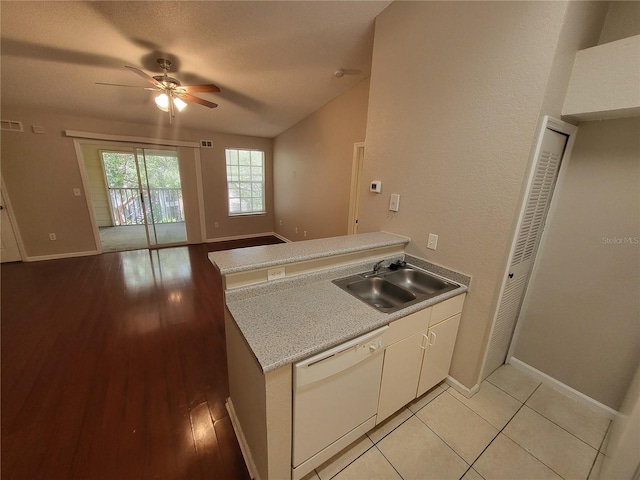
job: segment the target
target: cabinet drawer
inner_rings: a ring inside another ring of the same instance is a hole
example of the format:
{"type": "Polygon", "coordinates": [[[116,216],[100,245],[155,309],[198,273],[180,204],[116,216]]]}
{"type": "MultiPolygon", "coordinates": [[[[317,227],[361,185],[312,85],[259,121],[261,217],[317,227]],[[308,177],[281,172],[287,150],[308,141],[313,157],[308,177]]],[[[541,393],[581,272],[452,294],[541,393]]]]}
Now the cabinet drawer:
{"type": "Polygon", "coordinates": [[[463,304],[467,293],[462,294],[437,304],[432,307],[432,313],[429,322],[429,326],[434,325],[452,316],[462,312],[463,304]]]}
{"type": "Polygon", "coordinates": [[[406,316],[390,323],[388,330],[384,333],[384,337],[386,345],[391,345],[412,335],[427,328],[429,324],[429,320],[432,312],[432,307],[430,307],[406,316]]]}

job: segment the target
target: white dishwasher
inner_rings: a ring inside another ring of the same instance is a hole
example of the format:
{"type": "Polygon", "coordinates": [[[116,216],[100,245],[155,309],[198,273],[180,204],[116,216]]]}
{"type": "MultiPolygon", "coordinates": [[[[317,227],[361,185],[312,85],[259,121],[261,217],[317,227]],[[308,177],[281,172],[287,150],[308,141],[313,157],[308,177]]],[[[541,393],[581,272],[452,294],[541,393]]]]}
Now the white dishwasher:
{"type": "Polygon", "coordinates": [[[374,426],[378,403],[383,361],[383,332],[389,327],[385,326],[293,365],[293,441],[292,462],[294,480],[298,479],[348,445],[374,426]]]}

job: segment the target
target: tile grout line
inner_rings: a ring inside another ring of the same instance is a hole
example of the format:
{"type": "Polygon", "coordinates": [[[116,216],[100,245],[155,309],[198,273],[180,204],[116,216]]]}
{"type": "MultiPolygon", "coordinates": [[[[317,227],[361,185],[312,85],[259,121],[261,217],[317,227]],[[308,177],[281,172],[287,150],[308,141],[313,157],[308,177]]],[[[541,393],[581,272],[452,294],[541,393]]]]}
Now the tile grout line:
{"type": "MultiPolygon", "coordinates": [[[[374,444],[372,440],[372,445],[368,447],[365,451],[360,454],[355,458],[349,462],[342,468],[328,479],[326,480],[330,480],[334,478],[347,468],[375,446],[375,442],[374,444]]],[[[315,472],[319,479],[322,480],[321,476],[320,475],[317,470],[318,469],[314,469],[315,472]]],[[[367,436],[367,439],[368,437],[371,442],[371,440],[366,434],[363,436],[367,436]]],[[[352,444],[352,446],[355,442],[355,440],[352,444]]]]}
{"type": "MultiPolygon", "coordinates": [[[[526,407],[559,427],[564,430],[561,426],[557,425],[557,424],[527,405],[526,403],[535,393],[542,385],[541,382],[531,394],[530,394],[522,405],[514,415],[507,423],[503,429],[508,425],[522,408],[526,407]]],[[[506,434],[503,434],[530,455],[544,465],[561,478],[564,479],[564,477],[557,472],[543,461],[513,439],[506,434]]]]}
{"type": "MultiPolygon", "coordinates": [[[[382,437],[378,441],[374,442],[367,434],[365,434],[373,443],[373,445],[380,453],[396,472],[400,478],[404,480],[404,478],[402,475],[388,458],[384,454],[380,449],[378,445],[382,440],[388,436],[405,423],[410,419],[415,416],[417,420],[424,424],[416,415],[417,412],[414,412],[406,406],[405,407],[410,413],[409,417],[403,421],[382,437]]],[[[442,392],[438,393],[438,394],[419,409],[416,411],[420,411],[432,402],[441,395],[447,391],[442,388],[442,392]]],[[[441,439],[453,452],[457,454],[448,444],[441,439]]],[[[440,437],[427,426],[439,439],[440,437]]]]}
{"type": "MultiPolygon", "coordinates": [[[[459,457],[464,463],[471,467],[471,465],[447,442],[436,432],[425,422],[414,414],[415,417],[435,435],[449,448],[453,451],[453,453],[459,457]]],[[[469,409],[475,414],[479,416],[480,418],[486,422],[484,419],[475,412],[473,410],[469,409]]],[[[453,395],[449,394],[450,397],[458,401],[453,395]]],[[[464,406],[467,408],[470,408],[468,407],[460,402],[464,406]]],[[[446,389],[443,393],[447,393],[446,389]]],[[[443,394],[442,393],[438,395],[438,397],[443,394]]],[[[424,409],[428,404],[423,407],[424,409]]],[[[419,411],[423,409],[421,408],[419,411]]],[[[468,471],[468,469],[464,472],[468,471]]]]}
{"type": "Polygon", "coordinates": [[[538,385],[527,398],[524,402],[523,402],[516,397],[505,390],[498,385],[495,384],[489,380],[488,376],[484,381],[485,381],[498,389],[523,404],[532,396],[542,383],[541,381],[538,385]]]}
{"type": "Polygon", "coordinates": [[[606,456],[604,452],[602,452],[602,448],[604,444],[606,438],[613,423],[614,422],[610,421],[604,436],[603,437],[601,441],[595,457],[590,469],[587,479],[588,480],[590,479],[595,467],[596,462],[597,463],[599,455],[601,454],[604,456],[606,456]]]}
{"type": "MultiPolygon", "coordinates": [[[[526,404],[534,394],[545,382],[540,382],[538,386],[534,390],[527,398],[522,404],[525,405],[530,409],[540,415],[576,438],[590,447],[600,452],[599,448],[594,447],[576,435],[546,416],[546,415],[540,412],[534,408],[526,404]]],[[[489,381],[487,377],[486,381],[505,393],[515,399],[521,401],[490,381],[489,381]]],[[[604,435],[603,440],[600,445],[601,448],[604,439],[604,435]]],[[[606,437],[606,430],[605,434],[606,437]]],[[[609,426],[607,430],[608,431],[609,426]]]]}
{"type": "Polygon", "coordinates": [[[404,480],[404,478],[402,475],[393,464],[384,454],[378,447],[377,443],[374,443],[374,446],[378,451],[394,470],[402,480],[404,480]]]}
{"type": "MultiPolygon", "coordinates": [[[[469,468],[473,468],[473,466],[477,461],[493,443],[504,430],[507,426],[524,406],[525,406],[525,403],[535,392],[539,388],[541,384],[534,389],[534,390],[525,401],[525,402],[521,402],[521,404],[516,411],[509,419],[505,424],[498,432],[495,436],[489,443],[476,458],[472,463],[469,468]]],[[[525,449],[518,444],[521,448],[526,451],[526,449],[525,449]]],[[[516,400],[520,402],[520,400],[516,399],[516,400]]],[[[498,387],[496,386],[496,388],[500,388],[498,387]]],[[[537,457],[533,457],[536,458],[537,460],[537,457]]],[[[540,461],[539,458],[538,461],[540,461]]],[[[542,462],[541,462],[541,463],[545,464],[542,462]]],[[[511,397],[514,398],[516,397],[511,397]]]]}
{"type": "MultiPolygon", "coordinates": [[[[553,420],[547,417],[547,416],[528,405],[523,404],[532,411],[539,415],[558,427],[578,440],[598,453],[599,449],[594,447],[576,435],[557,423],[553,420]]],[[[603,438],[604,440],[604,435],[603,438]]]]}

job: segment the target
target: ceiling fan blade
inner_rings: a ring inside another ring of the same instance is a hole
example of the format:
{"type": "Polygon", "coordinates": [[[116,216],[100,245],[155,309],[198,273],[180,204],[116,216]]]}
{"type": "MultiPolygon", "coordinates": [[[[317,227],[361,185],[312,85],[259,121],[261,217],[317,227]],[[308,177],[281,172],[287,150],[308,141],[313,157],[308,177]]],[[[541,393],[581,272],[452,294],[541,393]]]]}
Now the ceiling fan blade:
{"type": "Polygon", "coordinates": [[[125,66],[125,67],[138,75],[142,78],[150,83],[155,86],[161,86],[158,81],[141,70],[134,67],[129,66],[125,66]]]}
{"type": "Polygon", "coordinates": [[[188,93],[209,92],[220,92],[220,88],[212,84],[206,85],[182,85],[181,87],[184,91],[188,93]]]}
{"type": "Polygon", "coordinates": [[[140,86],[120,84],[109,83],[99,82],[95,82],[96,85],[112,86],[125,87],[140,88],[144,88],[140,86]]]}
{"type": "Polygon", "coordinates": [[[218,104],[211,102],[192,95],[188,93],[180,93],[182,94],[177,94],[178,97],[188,102],[197,103],[204,106],[211,108],[214,108],[218,106],[218,104]]]}

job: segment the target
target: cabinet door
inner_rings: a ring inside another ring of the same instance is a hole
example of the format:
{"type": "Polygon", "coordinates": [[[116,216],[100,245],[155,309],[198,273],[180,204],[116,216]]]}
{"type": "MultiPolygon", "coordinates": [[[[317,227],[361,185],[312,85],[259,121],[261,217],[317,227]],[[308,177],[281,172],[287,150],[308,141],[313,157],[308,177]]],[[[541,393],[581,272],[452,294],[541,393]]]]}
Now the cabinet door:
{"type": "Polygon", "coordinates": [[[387,347],[385,351],[381,386],[376,424],[379,423],[414,399],[419,378],[423,351],[421,347],[425,329],[387,347]]]}
{"type": "Polygon", "coordinates": [[[446,378],[449,372],[450,365],[455,344],[461,314],[458,314],[440,323],[429,328],[427,335],[428,340],[422,364],[417,392],[416,396],[420,396],[446,378]]]}

